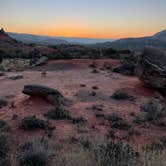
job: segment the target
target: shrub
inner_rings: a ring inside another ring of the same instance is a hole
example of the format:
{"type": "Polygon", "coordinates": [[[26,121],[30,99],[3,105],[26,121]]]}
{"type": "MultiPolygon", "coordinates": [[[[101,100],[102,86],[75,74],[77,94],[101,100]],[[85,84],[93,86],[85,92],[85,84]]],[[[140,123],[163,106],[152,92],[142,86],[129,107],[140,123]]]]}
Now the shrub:
{"type": "Polygon", "coordinates": [[[137,55],[129,55],[125,57],[121,62],[122,64],[120,66],[113,68],[113,72],[120,73],[124,75],[131,75],[131,76],[135,75],[135,70],[137,66],[138,59],[137,55]]]}
{"type": "Polygon", "coordinates": [[[10,131],[10,127],[8,125],[4,120],[0,120],[0,133],[4,133],[3,132],[5,133],[10,131]]]}
{"type": "Polygon", "coordinates": [[[142,105],[141,107],[141,111],[146,112],[152,111],[161,110],[163,106],[162,105],[158,99],[152,99],[142,105]]]}
{"type": "Polygon", "coordinates": [[[46,125],[44,121],[36,118],[36,116],[30,116],[28,117],[24,117],[26,118],[22,119],[21,123],[21,127],[25,130],[29,130],[40,129],[45,129],[46,127],[46,125]]]}
{"type": "Polygon", "coordinates": [[[93,63],[89,65],[89,67],[94,68],[96,68],[96,64],[94,63],[93,63]]]}
{"type": "Polygon", "coordinates": [[[46,166],[47,164],[47,159],[46,154],[45,154],[42,152],[33,152],[29,153],[29,152],[25,154],[24,155],[20,162],[20,166],[46,166]]]}
{"type": "Polygon", "coordinates": [[[103,118],[105,115],[102,113],[95,113],[96,118],[103,118]]]}
{"type": "Polygon", "coordinates": [[[133,53],[129,50],[119,50],[118,53],[123,54],[130,54],[133,53]]]}
{"type": "Polygon", "coordinates": [[[58,120],[67,119],[71,119],[71,117],[69,113],[70,112],[62,108],[59,108],[55,107],[55,108],[51,110],[45,114],[43,115],[50,119],[58,120]]]}
{"type": "Polygon", "coordinates": [[[8,102],[4,99],[0,99],[0,108],[1,108],[5,106],[7,106],[8,102]]]}
{"type": "Polygon", "coordinates": [[[166,137],[164,137],[166,136],[162,137],[158,140],[154,142],[149,145],[148,145],[145,147],[143,147],[144,149],[152,151],[150,150],[155,151],[157,151],[166,150],[166,137]]]}
{"type": "Polygon", "coordinates": [[[84,147],[82,148],[89,149],[90,148],[92,144],[91,145],[91,141],[87,138],[82,137],[82,138],[79,139],[79,143],[84,147]]]}
{"type": "Polygon", "coordinates": [[[159,120],[164,117],[166,117],[166,109],[165,105],[162,104],[159,99],[151,99],[151,100],[141,106],[141,113],[137,116],[136,117],[134,121],[138,123],[146,121],[149,121],[155,124],[159,124],[160,123],[159,120]]]}
{"type": "Polygon", "coordinates": [[[0,165],[4,165],[6,166],[10,165],[9,157],[9,153],[11,149],[10,150],[11,146],[11,140],[8,134],[6,133],[0,133],[0,165]]]}
{"type": "Polygon", "coordinates": [[[126,92],[124,90],[120,89],[120,90],[115,91],[111,97],[114,99],[119,100],[134,100],[135,98],[134,97],[130,95],[126,92]]]}
{"type": "Polygon", "coordinates": [[[116,50],[112,48],[106,48],[108,49],[104,49],[103,54],[106,56],[108,56],[109,54],[110,58],[112,58],[112,55],[116,55],[117,54],[117,50],[116,50]]]}
{"type": "Polygon", "coordinates": [[[131,166],[135,165],[136,161],[137,160],[139,155],[137,151],[136,153],[131,146],[122,142],[120,142],[114,143],[110,141],[108,142],[107,142],[97,146],[94,151],[95,152],[96,160],[99,160],[100,165],[105,166],[131,166]]]}
{"type": "Polygon", "coordinates": [[[83,124],[87,122],[87,120],[82,117],[78,117],[76,118],[72,118],[72,122],[75,124],[83,124]]]}
{"type": "Polygon", "coordinates": [[[92,73],[96,74],[100,72],[99,71],[95,69],[91,71],[93,72],[92,73]]]}
{"type": "Polygon", "coordinates": [[[114,139],[116,138],[116,134],[115,136],[116,132],[114,130],[110,129],[109,128],[107,135],[106,135],[108,138],[109,140],[109,138],[114,139]]]}
{"type": "Polygon", "coordinates": [[[115,128],[123,130],[127,130],[131,128],[131,125],[119,115],[115,113],[114,113],[110,115],[105,115],[105,119],[107,119],[111,125],[112,128],[115,128]]]}
{"type": "Polygon", "coordinates": [[[5,121],[1,120],[0,121],[0,129],[7,125],[7,123],[5,121]]]}
{"type": "Polygon", "coordinates": [[[22,150],[20,160],[19,158],[19,162],[20,166],[44,166],[48,165],[49,156],[50,156],[52,152],[51,153],[50,148],[48,144],[48,141],[42,138],[38,138],[40,139],[36,139],[29,142],[25,142],[22,146],[22,150]]]}

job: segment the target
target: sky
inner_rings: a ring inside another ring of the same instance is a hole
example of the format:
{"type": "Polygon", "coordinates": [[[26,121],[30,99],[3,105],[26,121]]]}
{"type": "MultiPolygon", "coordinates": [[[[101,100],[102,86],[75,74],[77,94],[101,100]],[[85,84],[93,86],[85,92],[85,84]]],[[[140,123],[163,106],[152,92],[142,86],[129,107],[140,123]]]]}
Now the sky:
{"type": "Polygon", "coordinates": [[[114,38],[135,37],[148,36],[160,31],[166,29],[166,0],[0,0],[0,27],[3,27],[6,31],[11,32],[45,35],[54,36],[76,37],[99,38],[114,38]]]}

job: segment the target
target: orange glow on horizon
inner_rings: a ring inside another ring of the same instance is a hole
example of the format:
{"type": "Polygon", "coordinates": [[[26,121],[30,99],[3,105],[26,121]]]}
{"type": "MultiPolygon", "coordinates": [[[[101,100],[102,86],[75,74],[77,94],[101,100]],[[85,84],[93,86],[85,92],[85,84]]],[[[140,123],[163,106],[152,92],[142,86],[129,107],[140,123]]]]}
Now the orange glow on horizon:
{"type": "Polygon", "coordinates": [[[60,37],[69,37],[86,38],[90,38],[109,39],[127,38],[130,37],[139,37],[150,36],[159,31],[156,29],[155,31],[154,29],[146,31],[136,30],[132,29],[132,30],[123,28],[123,31],[120,30],[122,29],[113,29],[111,30],[107,28],[108,29],[99,29],[97,30],[92,28],[86,27],[82,27],[77,25],[76,27],[72,26],[68,26],[52,28],[44,27],[40,28],[36,27],[32,27],[22,26],[23,27],[12,26],[12,28],[6,27],[4,27],[6,31],[11,32],[22,33],[38,35],[42,35],[60,37]]]}

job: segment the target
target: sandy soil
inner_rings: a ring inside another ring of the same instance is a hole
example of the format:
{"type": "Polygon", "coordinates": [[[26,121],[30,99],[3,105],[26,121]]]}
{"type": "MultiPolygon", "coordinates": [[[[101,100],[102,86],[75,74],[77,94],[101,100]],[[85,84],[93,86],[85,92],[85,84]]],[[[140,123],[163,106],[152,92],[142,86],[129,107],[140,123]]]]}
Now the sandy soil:
{"type": "MultiPolygon", "coordinates": [[[[87,121],[87,123],[81,126],[76,125],[69,121],[65,120],[58,121],[50,120],[50,123],[56,128],[54,129],[52,139],[57,139],[65,137],[93,136],[93,137],[106,135],[110,127],[103,118],[96,118],[95,113],[111,114],[113,112],[119,113],[131,123],[134,117],[129,114],[133,113],[137,114],[140,110],[140,106],[149,99],[154,96],[155,92],[143,86],[143,84],[135,77],[128,77],[102,70],[99,70],[99,73],[92,73],[93,69],[89,67],[89,64],[95,62],[99,69],[105,63],[114,65],[119,65],[119,61],[105,59],[103,60],[71,60],[63,61],[65,60],[51,61],[42,66],[36,68],[32,70],[14,73],[10,72],[6,75],[9,76],[15,74],[22,74],[25,78],[17,80],[9,80],[6,76],[0,77],[0,97],[5,97],[9,102],[8,106],[0,109],[0,119],[4,119],[8,122],[12,129],[13,136],[18,140],[30,138],[41,135],[47,136],[45,132],[41,130],[35,131],[24,131],[19,128],[21,119],[30,115],[35,115],[41,119],[46,120],[43,115],[45,113],[52,107],[50,104],[39,98],[31,98],[21,93],[25,84],[39,84],[58,89],[63,95],[72,101],[72,105],[68,109],[73,117],[84,117],[87,121]],[[134,101],[117,101],[110,98],[114,91],[123,88],[137,99],[134,101]],[[47,76],[42,78],[40,70],[47,70],[47,76]],[[95,105],[102,107],[102,111],[91,109],[95,105]],[[92,91],[96,91],[96,96],[89,95],[92,91]],[[91,88],[96,85],[99,89],[95,90],[91,88]],[[19,116],[13,120],[13,115],[19,116]],[[81,87],[82,84],[86,85],[85,87],[81,87]]],[[[116,130],[117,132],[118,140],[124,140],[133,145],[143,145],[154,141],[160,137],[166,135],[165,128],[160,128],[150,124],[139,125],[133,124],[132,128],[140,132],[142,134],[127,137],[127,131],[120,130],[116,130]]]]}

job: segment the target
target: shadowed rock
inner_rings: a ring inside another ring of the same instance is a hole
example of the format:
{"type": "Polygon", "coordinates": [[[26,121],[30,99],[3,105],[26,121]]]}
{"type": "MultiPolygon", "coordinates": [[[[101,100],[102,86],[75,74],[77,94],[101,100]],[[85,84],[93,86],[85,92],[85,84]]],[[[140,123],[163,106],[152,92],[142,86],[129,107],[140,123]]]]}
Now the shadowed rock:
{"type": "Polygon", "coordinates": [[[157,89],[161,89],[165,94],[166,90],[166,52],[160,49],[151,47],[146,47],[144,50],[140,60],[138,72],[139,77],[144,83],[150,87],[157,88],[157,89]]]}
{"type": "Polygon", "coordinates": [[[40,97],[44,99],[52,104],[57,105],[65,104],[66,99],[63,96],[58,90],[44,86],[40,85],[25,85],[23,91],[24,94],[31,96],[35,96],[40,97]]]}

